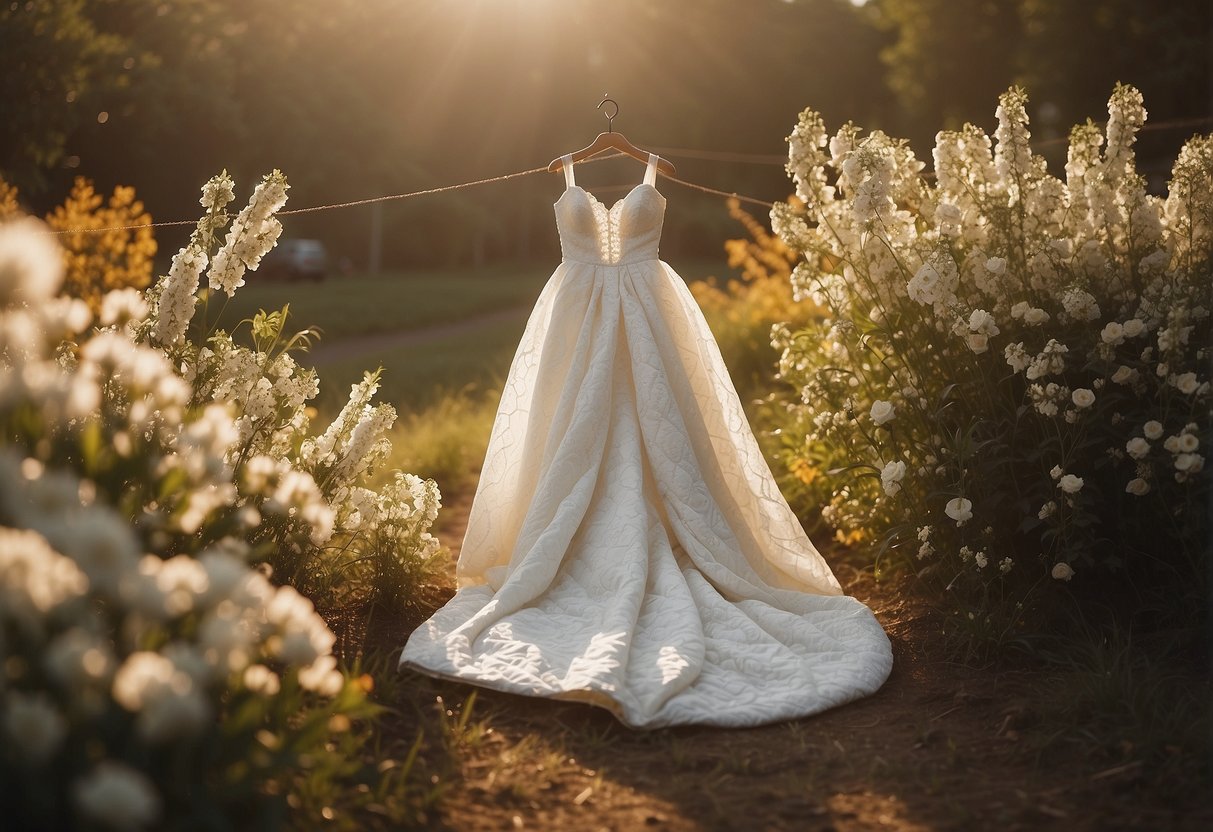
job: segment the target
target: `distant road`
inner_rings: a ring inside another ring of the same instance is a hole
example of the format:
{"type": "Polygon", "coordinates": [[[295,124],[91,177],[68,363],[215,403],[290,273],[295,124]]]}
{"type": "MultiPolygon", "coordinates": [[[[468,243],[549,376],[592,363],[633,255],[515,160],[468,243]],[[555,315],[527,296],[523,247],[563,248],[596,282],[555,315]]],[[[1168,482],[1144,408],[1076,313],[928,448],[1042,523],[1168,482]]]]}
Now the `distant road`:
{"type": "Polygon", "coordinates": [[[306,366],[315,366],[357,359],[364,356],[396,348],[416,346],[455,336],[474,332],[488,325],[515,319],[525,319],[533,307],[533,302],[523,305],[498,310],[458,321],[439,324],[411,330],[375,333],[362,336],[346,337],[329,343],[319,342],[307,352],[295,354],[299,363],[306,366]]]}

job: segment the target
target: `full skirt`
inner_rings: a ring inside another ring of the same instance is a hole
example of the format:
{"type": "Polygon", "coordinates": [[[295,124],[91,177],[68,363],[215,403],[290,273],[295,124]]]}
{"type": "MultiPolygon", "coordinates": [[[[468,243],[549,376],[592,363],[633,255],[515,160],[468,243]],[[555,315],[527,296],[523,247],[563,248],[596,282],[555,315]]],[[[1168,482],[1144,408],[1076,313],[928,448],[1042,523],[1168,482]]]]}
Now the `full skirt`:
{"type": "Polygon", "coordinates": [[[716,343],[686,284],[665,262],[652,260],[622,266],[562,262],[537,300],[507,377],[458,563],[457,595],[409,637],[400,664],[434,675],[520,694],[584,701],[607,708],[629,726],[644,728],[686,724],[745,726],[804,716],[876,691],[891,671],[890,642],[869,609],[843,591],[780,493],[755,440],[716,343]]]}

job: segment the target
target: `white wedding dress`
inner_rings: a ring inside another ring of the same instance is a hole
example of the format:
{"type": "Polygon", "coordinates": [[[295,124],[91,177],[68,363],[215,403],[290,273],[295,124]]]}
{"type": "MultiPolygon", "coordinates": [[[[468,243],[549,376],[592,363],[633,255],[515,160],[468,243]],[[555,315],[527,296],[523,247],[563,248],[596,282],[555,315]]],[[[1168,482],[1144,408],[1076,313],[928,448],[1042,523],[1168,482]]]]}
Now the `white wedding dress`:
{"type": "Polygon", "coordinates": [[[656,157],[651,157],[644,181],[609,209],[574,182],[571,160],[564,157],[567,188],[554,206],[563,257],[532,311],[505,384],[457,567],[458,593],[408,639],[400,664],[432,675],[520,694],[587,702],[607,708],[630,727],[647,728],[687,724],[746,726],[805,716],[876,691],[891,672],[890,642],[868,607],[846,595],[783,499],[756,442],[713,337],[685,282],[657,255],[666,199],[655,189],[656,157]]]}

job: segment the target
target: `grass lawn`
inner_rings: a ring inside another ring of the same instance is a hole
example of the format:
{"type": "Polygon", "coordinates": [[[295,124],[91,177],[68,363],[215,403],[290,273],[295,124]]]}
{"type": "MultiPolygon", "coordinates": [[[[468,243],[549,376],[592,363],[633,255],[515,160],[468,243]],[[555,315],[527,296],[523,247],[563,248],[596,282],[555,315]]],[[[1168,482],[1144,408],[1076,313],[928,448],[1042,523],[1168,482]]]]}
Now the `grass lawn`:
{"type": "Polygon", "coordinates": [[[364,371],[383,366],[380,391],[376,399],[395,405],[400,412],[418,411],[470,385],[481,389],[498,385],[504,378],[526,323],[525,312],[515,318],[486,325],[471,336],[465,333],[435,339],[424,344],[367,353],[359,357],[316,365],[321,381],[321,391],[314,403],[321,414],[334,413],[347,401],[350,386],[362,378],[364,371]]]}
{"type": "Polygon", "coordinates": [[[262,281],[255,272],[247,276],[247,283],[224,305],[224,295],[212,298],[207,320],[214,321],[218,311],[219,326],[231,332],[242,319],[252,317],[259,309],[274,310],[290,303],[289,330],[296,331],[309,327],[319,327],[325,343],[356,335],[407,330],[462,320],[475,315],[532,302],[551,273],[538,266],[503,264],[489,268],[442,271],[397,272],[373,276],[331,277],[322,281],[262,281]]]}

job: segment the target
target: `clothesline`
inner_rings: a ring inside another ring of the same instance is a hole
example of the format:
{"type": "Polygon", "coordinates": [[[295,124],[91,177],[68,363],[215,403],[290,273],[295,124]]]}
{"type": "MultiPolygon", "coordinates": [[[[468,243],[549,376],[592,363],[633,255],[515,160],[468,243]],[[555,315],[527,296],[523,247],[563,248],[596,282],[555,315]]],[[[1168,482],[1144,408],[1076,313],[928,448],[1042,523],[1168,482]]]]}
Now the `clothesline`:
{"type": "MultiPolygon", "coordinates": [[[[514,179],[539,173],[547,172],[547,165],[517,172],[450,185],[402,193],[342,202],[278,211],[278,216],[303,214],[398,200],[447,192],[514,179]]],[[[85,234],[167,227],[196,225],[197,220],[179,220],[97,228],[81,228],[57,230],[49,233],[56,235],[81,233],[85,234]]],[[[695,190],[769,208],[774,207],[772,202],[709,187],[673,176],[661,174],[665,179],[695,190]]],[[[617,153],[577,162],[583,164],[617,158],[626,154],[617,153]]]]}
{"type": "MultiPolygon", "coordinates": [[[[279,211],[280,216],[302,214],[398,200],[447,192],[524,177],[548,171],[544,166],[493,177],[404,193],[279,211]]],[[[769,155],[695,150],[686,148],[662,148],[653,149],[666,155],[726,162],[738,162],[766,165],[782,165],[787,161],[784,157],[769,155]]],[[[65,229],[49,232],[54,235],[103,233],[107,232],[196,225],[197,220],[178,220],[119,226],[65,229]]],[[[712,195],[730,198],[769,209],[775,204],[766,200],[713,188],[673,176],[660,174],[665,179],[688,188],[712,195]]],[[[1157,130],[1213,123],[1213,116],[1179,119],[1144,125],[1141,130],[1157,130]]],[[[1068,141],[1068,137],[1059,137],[1032,143],[1033,148],[1068,141]]],[[[583,164],[617,158],[626,154],[618,153],[577,162],[583,164]]]]}

